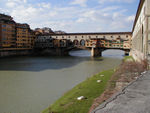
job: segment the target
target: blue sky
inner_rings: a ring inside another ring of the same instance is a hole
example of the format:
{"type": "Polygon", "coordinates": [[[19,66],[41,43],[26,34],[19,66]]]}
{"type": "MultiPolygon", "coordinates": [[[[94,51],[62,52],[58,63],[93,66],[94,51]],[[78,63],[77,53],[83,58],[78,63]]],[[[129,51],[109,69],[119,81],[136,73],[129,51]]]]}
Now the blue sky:
{"type": "Polygon", "coordinates": [[[116,32],[127,31],[131,31],[133,24],[138,5],[139,1],[140,0],[0,0],[0,13],[3,13],[11,15],[14,19],[16,21],[20,23],[29,23],[32,29],[39,27],[49,27],[53,29],[54,30],[62,30],[68,32],[116,32]]]}

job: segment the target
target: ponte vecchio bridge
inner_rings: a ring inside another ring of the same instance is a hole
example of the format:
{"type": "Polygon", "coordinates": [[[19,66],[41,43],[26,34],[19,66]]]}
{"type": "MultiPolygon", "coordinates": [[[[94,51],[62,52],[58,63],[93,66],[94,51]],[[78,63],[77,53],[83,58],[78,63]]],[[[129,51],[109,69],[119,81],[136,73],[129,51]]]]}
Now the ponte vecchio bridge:
{"type": "Polygon", "coordinates": [[[117,49],[124,50],[125,52],[125,54],[129,54],[129,52],[131,48],[131,41],[132,33],[130,32],[111,32],[109,33],[68,33],[60,34],[44,35],[40,35],[36,37],[35,42],[35,49],[40,50],[39,52],[43,52],[56,53],[56,55],[63,55],[68,54],[69,51],[73,49],[87,49],[91,50],[91,56],[101,56],[102,51],[109,49],[117,49]]]}

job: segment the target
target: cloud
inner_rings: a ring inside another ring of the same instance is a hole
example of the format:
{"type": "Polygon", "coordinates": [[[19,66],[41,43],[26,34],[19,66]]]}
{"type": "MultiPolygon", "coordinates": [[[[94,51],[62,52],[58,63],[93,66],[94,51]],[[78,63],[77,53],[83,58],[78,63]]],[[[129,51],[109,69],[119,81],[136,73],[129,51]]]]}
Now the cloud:
{"type": "Polygon", "coordinates": [[[17,5],[22,4],[23,1],[23,4],[27,3],[27,0],[7,0],[6,6],[10,8],[16,7],[17,5]]]}
{"type": "Polygon", "coordinates": [[[135,19],[135,15],[130,15],[132,16],[128,16],[126,19],[127,22],[133,22],[135,19]]]}
{"type": "MultiPolygon", "coordinates": [[[[111,6],[113,5],[107,5],[109,6],[102,7],[98,5],[94,7],[89,7],[89,4],[87,4],[87,0],[79,0],[81,1],[76,0],[71,3],[72,5],[68,4],[68,5],[57,4],[53,4],[49,2],[41,2],[35,3],[29,2],[25,0],[6,0],[8,1],[3,0],[3,6],[5,7],[1,7],[0,10],[2,12],[4,12],[12,16],[16,22],[22,23],[26,23],[30,24],[33,29],[37,27],[50,27],[54,30],[63,30],[67,32],[109,32],[118,31],[129,31],[132,27],[134,15],[133,14],[129,15],[128,14],[127,12],[128,10],[121,7],[117,5],[111,6]],[[81,6],[82,7],[77,7],[73,5],[77,5],[81,6]],[[21,2],[23,1],[24,3],[21,2]]],[[[2,4],[1,0],[0,4],[2,4]]]]}
{"type": "Polygon", "coordinates": [[[110,32],[117,31],[130,31],[132,27],[134,15],[128,16],[124,14],[128,11],[125,9],[120,9],[120,7],[116,6],[111,6],[109,7],[103,8],[103,9],[99,11],[99,10],[94,9],[92,10],[88,10],[86,11],[81,15],[80,16],[76,21],[77,23],[84,24],[88,24],[91,28],[95,28],[95,30],[108,31],[112,31],[110,32]],[[93,25],[94,24],[96,25],[93,25]],[[94,27],[91,27],[92,26],[94,27]]]}
{"type": "Polygon", "coordinates": [[[99,0],[98,2],[101,4],[103,4],[107,2],[107,3],[112,2],[116,2],[114,3],[119,2],[128,3],[132,3],[137,0],[99,0]]]}
{"type": "Polygon", "coordinates": [[[8,7],[15,7],[16,3],[12,2],[9,2],[5,5],[8,7]]]}
{"type": "Polygon", "coordinates": [[[27,0],[6,0],[9,2],[20,3],[24,2],[22,3],[27,3],[27,0]]]}
{"type": "Polygon", "coordinates": [[[87,0],[74,0],[74,1],[70,3],[73,5],[79,5],[83,7],[86,7],[87,0]]]}
{"type": "Polygon", "coordinates": [[[38,6],[41,7],[45,8],[50,9],[51,5],[50,3],[46,3],[42,2],[44,3],[39,3],[38,6]]]}

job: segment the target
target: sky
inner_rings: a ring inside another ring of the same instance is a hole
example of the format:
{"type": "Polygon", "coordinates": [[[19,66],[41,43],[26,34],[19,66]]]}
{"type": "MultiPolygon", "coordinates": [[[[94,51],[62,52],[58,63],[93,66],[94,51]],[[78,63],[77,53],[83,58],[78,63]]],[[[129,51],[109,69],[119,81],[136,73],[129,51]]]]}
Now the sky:
{"type": "Polygon", "coordinates": [[[68,32],[124,32],[131,31],[132,29],[137,9],[139,2],[139,0],[0,0],[0,13],[8,14],[9,15],[13,17],[16,22],[21,23],[28,23],[31,27],[32,29],[36,28],[49,27],[54,31],[58,30],[62,30],[68,32]]]}

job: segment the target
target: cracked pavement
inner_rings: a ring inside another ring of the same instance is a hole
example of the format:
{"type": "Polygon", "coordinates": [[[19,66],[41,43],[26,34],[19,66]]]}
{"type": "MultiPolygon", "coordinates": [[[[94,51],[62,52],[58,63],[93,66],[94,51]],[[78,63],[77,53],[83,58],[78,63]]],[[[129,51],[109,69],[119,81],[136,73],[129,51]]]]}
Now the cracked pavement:
{"type": "Polygon", "coordinates": [[[121,91],[113,96],[113,97],[109,99],[94,110],[92,113],[150,113],[150,71],[142,75],[136,80],[127,86],[121,91]]]}

